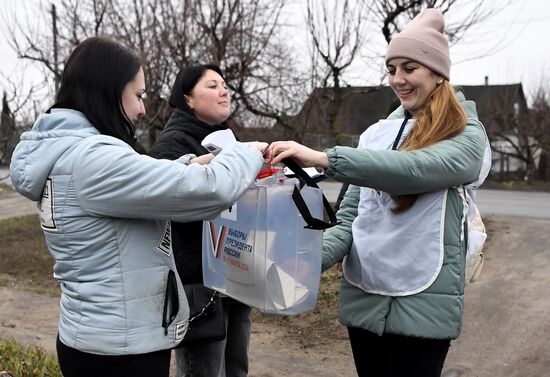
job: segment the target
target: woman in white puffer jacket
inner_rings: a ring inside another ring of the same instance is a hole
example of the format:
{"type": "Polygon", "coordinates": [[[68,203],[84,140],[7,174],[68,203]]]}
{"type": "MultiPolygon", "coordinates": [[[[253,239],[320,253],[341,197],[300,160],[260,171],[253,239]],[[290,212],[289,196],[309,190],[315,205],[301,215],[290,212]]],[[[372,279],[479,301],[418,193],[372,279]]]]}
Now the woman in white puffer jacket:
{"type": "Polygon", "coordinates": [[[41,222],[48,248],[55,260],[54,276],[60,283],[62,292],[59,331],[57,346],[59,363],[64,376],[169,376],[170,351],[185,335],[189,313],[187,302],[173,261],[169,219],[181,222],[213,218],[234,203],[254,180],[263,163],[262,150],[268,146],[264,143],[234,143],[215,157],[186,155],[176,161],[158,160],[137,153],[132,147],[135,138],[133,122],[146,114],[142,99],[145,89],[144,74],[138,57],[133,51],[109,39],[95,37],[86,40],[76,47],[66,63],[55,104],[37,120],[31,131],[24,133],[13,155],[10,168],[12,180],[18,192],[39,204],[41,222]]]}

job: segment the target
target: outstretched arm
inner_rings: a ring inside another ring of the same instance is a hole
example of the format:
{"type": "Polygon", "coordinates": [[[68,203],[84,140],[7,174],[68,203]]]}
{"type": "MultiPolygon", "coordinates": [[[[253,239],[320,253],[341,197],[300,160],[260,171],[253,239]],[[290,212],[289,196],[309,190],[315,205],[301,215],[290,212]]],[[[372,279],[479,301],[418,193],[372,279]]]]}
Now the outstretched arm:
{"type": "Polygon", "coordinates": [[[450,139],[441,141],[427,147],[411,151],[375,150],[337,146],[322,152],[316,151],[293,141],[280,141],[271,144],[269,150],[272,163],[276,163],[287,157],[291,157],[304,166],[312,166],[326,170],[326,174],[338,181],[362,187],[370,187],[397,195],[414,194],[433,191],[474,181],[479,175],[484,154],[486,137],[482,125],[475,123],[467,125],[462,133],[450,139]]]}
{"type": "Polygon", "coordinates": [[[324,152],[319,152],[293,141],[279,141],[271,143],[267,152],[266,159],[270,159],[272,164],[275,164],[288,157],[292,158],[304,167],[313,167],[323,169],[327,169],[329,165],[328,155],[324,152]]]}

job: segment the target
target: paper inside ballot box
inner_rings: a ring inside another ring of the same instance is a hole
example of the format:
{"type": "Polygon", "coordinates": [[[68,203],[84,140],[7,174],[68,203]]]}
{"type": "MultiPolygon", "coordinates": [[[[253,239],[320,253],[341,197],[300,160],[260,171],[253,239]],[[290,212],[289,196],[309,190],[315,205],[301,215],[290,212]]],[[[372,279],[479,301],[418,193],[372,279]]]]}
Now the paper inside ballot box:
{"type": "Polygon", "coordinates": [[[272,302],[275,308],[279,310],[287,309],[298,305],[306,299],[310,293],[307,287],[298,283],[296,279],[282,269],[273,262],[267,259],[266,262],[266,280],[265,287],[267,296],[272,302]]]}

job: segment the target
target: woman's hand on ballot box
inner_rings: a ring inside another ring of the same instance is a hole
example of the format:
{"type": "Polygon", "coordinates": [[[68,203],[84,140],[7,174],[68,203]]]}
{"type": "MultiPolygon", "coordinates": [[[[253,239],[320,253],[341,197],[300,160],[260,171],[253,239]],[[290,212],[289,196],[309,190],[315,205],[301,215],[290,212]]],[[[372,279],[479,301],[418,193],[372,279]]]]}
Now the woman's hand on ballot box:
{"type": "Polygon", "coordinates": [[[214,157],[215,156],[211,153],[207,153],[209,154],[202,155],[194,158],[190,160],[190,163],[197,163],[202,165],[209,164],[214,157]]]}
{"type": "Polygon", "coordinates": [[[270,144],[268,150],[264,156],[266,160],[270,160],[272,165],[280,162],[284,159],[290,157],[302,166],[305,167],[313,167],[323,169],[327,169],[329,165],[328,155],[324,152],[316,151],[294,141],[278,141],[270,144]]]}
{"type": "Polygon", "coordinates": [[[265,155],[265,152],[268,150],[269,144],[265,142],[254,141],[252,142],[245,142],[244,144],[248,145],[249,147],[254,148],[258,150],[263,154],[261,155],[265,155]]]}
{"type": "MultiPolygon", "coordinates": [[[[263,154],[268,149],[269,145],[269,144],[265,142],[261,142],[256,141],[252,142],[247,142],[243,143],[250,147],[258,150],[263,154]]],[[[198,163],[202,165],[210,163],[214,157],[214,154],[210,153],[208,154],[202,155],[194,158],[189,162],[192,163],[198,163]]]]}

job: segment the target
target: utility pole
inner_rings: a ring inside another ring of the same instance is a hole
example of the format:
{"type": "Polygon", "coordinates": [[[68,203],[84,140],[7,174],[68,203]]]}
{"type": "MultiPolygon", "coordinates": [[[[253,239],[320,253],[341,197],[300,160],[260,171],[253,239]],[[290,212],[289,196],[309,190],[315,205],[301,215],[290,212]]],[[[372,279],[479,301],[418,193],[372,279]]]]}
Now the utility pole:
{"type": "Polygon", "coordinates": [[[58,48],[57,37],[58,33],[57,28],[57,23],[56,8],[54,4],[52,4],[51,11],[52,15],[53,49],[54,55],[54,78],[55,92],[57,92],[59,88],[60,80],[58,61],[58,48]]]}

